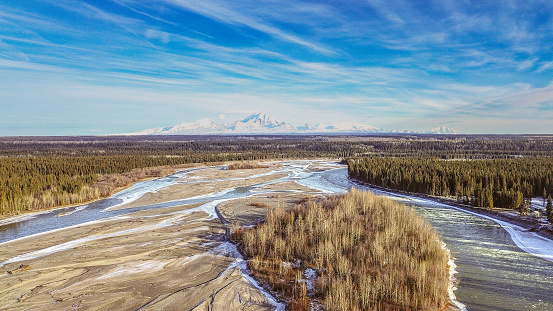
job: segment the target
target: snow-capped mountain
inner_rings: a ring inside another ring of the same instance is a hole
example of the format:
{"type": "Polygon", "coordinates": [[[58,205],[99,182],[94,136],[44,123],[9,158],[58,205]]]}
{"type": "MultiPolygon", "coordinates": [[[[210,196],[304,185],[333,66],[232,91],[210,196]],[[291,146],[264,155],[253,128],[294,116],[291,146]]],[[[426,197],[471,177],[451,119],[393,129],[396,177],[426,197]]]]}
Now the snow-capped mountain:
{"type": "Polygon", "coordinates": [[[128,135],[187,135],[210,134],[264,134],[321,133],[372,133],[381,131],[378,128],[360,123],[340,122],[332,124],[319,124],[315,126],[306,125],[297,127],[286,122],[282,122],[271,116],[261,113],[255,113],[243,119],[229,124],[218,124],[209,119],[202,119],[192,123],[182,123],[174,126],[154,128],[127,134],[128,135]]]}
{"type": "Polygon", "coordinates": [[[423,132],[408,130],[392,130],[387,133],[398,134],[423,134],[423,132]]]}
{"type": "Polygon", "coordinates": [[[173,126],[166,127],[162,127],[140,131],[135,133],[131,133],[128,135],[178,135],[183,133],[190,134],[208,134],[212,132],[216,132],[222,127],[209,119],[202,119],[191,123],[183,123],[173,126]]]}
{"type": "Polygon", "coordinates": [[[260,113],[255,113],[240,121],[237,121],[231,124],[226,126],[223,132],[227,134],[232,133],[293,133],[298,131],[298,129],[292,125],[285,122],[281,122],[274,118],[268,115],[260,113]]]}
{"type": "Polygon", "coordinates": [[[276,127],[289,125],[290,126],[289,124],[284,122],[280,122],[276,119],[266,114],[259,113],[255,113],[242,120],[237,122],[248,124],[257,124],[265,127],[274,128],[276,127]]]}
{"type": "Polygon", "coordinates": [[[429,131],[428,134],[458,134],[458,132],[452,129],[442,126],[440,127],[434,128],[429,131]]]}
{"type": "MultiPolygon", "coordinates": [[[[271,116],[261,113],[255,113],[243,119],[229,124],[218,124],[209,119],[203,119],[190,123],[182,123],[174,126],[154,128],[127,134],[125,135],[198,135],[221,134],[231,135],[234,134],[324,134],[357,133],[361,134],[366,133],[417,133],[410,131],[386,131],[366,124],[354,122],[338,122],[330,124],[318,124],[314,126],[307,124],[300,126],[295,126],[289,123],[280,121],[271,116]]],[[[444,127],[437,127],[426,133],[435,134],[456,134],[457,132],[451,129],[444,127]]]]}
{"type": "Polygon", "coordinates": [[[350,132],[355,133],[372,133],[381,132],[382,130],[372,126],[360,123],[352,122],[338,122],[331,124],[319,124],[314,127],[306,130],[312,132],[323,133],[328,132],[333,133],[337,132],[342,133],[346,133],[350,132]]]}

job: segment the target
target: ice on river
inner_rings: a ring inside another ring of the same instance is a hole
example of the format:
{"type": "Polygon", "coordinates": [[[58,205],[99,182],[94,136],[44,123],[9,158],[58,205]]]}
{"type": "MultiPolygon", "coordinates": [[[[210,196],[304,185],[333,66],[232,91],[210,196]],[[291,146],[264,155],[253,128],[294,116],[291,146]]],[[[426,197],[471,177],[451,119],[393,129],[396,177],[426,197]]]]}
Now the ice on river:
{"type": "Polygon", "coordinates": [[[406,203],[415,203],[445,207],[450,208],[477,216],[497,223],[510,234],[512,240],[519,248],[528,253],[544,259],[553,262],[553,241],[549,239],[545,238],[534,232],[531,232],[519,226],[497,219],[460,208],[455,206],[437,202],[427,199],[402,194],[398,194],[386,191],[379,190],[368,188],[376,193],[381,194],[406,203]]]}

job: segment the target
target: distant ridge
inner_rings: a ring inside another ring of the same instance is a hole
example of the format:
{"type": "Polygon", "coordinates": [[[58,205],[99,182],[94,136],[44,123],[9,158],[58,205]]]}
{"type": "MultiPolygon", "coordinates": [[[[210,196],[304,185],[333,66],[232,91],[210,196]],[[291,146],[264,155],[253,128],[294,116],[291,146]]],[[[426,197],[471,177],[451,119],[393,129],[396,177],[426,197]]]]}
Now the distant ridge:
{"type": "Polygon", "coordinates": [[[454,130],[443,126],[435,128],[434,128],[430,130],[431,131],[427,133],[429,134],[458,134],[457,131],[454,130]]]}
{"type": "MultiPolygon", "coordinates": [[[[295,126],[286,122],[282,122],[271,116],[263,113],[254,113],[243,119],[229,124],[219,124],[210,119],[201,119],[191,123],[181,123],[177,125],[143,130],[138,132],[123,134],[126,135],[208,135],[219,134],[223,135],[242,134],[326,134],[355,133],[359,134],[368,133],[418,133],[411,131],[385,131],[379,128],[361,123],[355,122],[339,122],[328,124],[319,124],[312,126],[306,123],[301,126],[295,126]]],[[[443,127],[439,127],[431,130],[428,134],[456,134],[457,132],[448,128],[443,127]]]]}

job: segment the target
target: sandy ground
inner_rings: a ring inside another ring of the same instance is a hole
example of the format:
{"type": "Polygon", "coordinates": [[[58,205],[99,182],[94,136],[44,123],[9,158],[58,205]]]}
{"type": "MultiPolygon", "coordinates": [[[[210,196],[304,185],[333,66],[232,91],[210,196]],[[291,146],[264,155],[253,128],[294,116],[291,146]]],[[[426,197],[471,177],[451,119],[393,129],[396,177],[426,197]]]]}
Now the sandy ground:
{"type": "Polygon", "coordinates": [[[290,191],[307,192],[309,193],[320,192],[320,191],[301,185],[294,181],[289,181],[285,182],[277,183],[273,184],[269,184],[263,187],[258,188],[259,191],[290,191]]]}
{"type": "Polygon", "coordinates": [[[254,196],[252,197],[224,202],[218,205],[217,209],[221,216],[231,225],[246,226],[255,225],[265,219],[268,210],[280,206],[287,208],[287,207],[291,207],[302,201],[312,197],[312,195],[298,194],[277,193],[275,194],[254,196]]]}
{"type": "MultiPolygon", "coordinates": [[[[189,183],[176,184],[170,187],[154,192],[147,193],[135,201],[113,208],[113,210],[120,209],[130,208],[155,204],[194,197],[222,191],[237,187],[245,187],[279,179],[287,176],[287,173],[274,173],[276,174],[267,175],[254,178],[216,181],[206,182],[212,179],[202,178],[189,183]]],[[[239,175],[232,171],[225,171],[217,170],[220,179],[222,174],[226,177],[229,172],[234,176],[239,175]]],[[[250,176],[265,173],[257,170],[250,170],[250,176]]],[[[245,178],[246,176],[242,169],[242,176],[238,177],[229,177],[232,178],[245,178]]],[[[211,170],[209,170],[206,174],[211,174],[211,170]]]]}
{"type": "MultiPolygon", "coordinates": [[[[214,218],[202,211],[191,211],[199,204],[135,212],[124,216],[91,223],[4,243],[0,248],[0,309],[7,310],[220,310],[274,310],[266,295],[248,280],[241,271],[241,265],[233,245],[226,241],[226,228],[218,218],[214,218]]],[[[280,178],[285,174],[275,174],[251,179],[242,179],[213,183],[198,183],[191,189],[187,190],[181,185],[176,185],[149,195],[133,203],[144,205],[188,197],[232,187],[244,186],[280,178]]],[[[244,178],[265,173],[267,169],[228,171],[207,169],[188,177],[196,180],[215,178],[244,178]]],[[[238,202],[227,205],[228,216],[240,214],[247,218],[263,217],[264,213],[256,212],[267,209],[251,206],[248,202],[238,202]]],[[[289,204],[302,198],[288,194],[272,194],[268,197],[251,198],[257,202],[272,206],[282,202],[289,204]]]]}
{"type": "Polygon", "coordinates": [[[260,163],[267,168],[248,169],[226,170],[221,167],[210,167],[206,169],[201,170],[192,172],[185,178],[182,180],[191,179],[198,179],[213,180],[220,179],[223,173],[225,178],[242,178],[267,173],[279,169],[284,166],[280,163],[274,162],[276,163],[260,163]]]}
{"type": "Polygon", "coordinates": [[[218,219],[210,220],[205,212],[179,213],[195,206],[181,206],[160,210],[134,213],[125,219],[117,219],[91,224],[3,244],[0,256],[0,262],[18,255],[85,238],[70,248],[39,257],[5,264],[0,270],[0,293],[2,310],[66,310],[73,309],[94,310],[104,309],[115,310],[135,310],[139,308],[155,310],[205,310],[219,306],[232,306],[232,310],[253,307],[257,310],[272,309],[265,296],[250,283],[232,263],[236,260],[232,254],[225,251],[224,235],[226,231],[218,219]]]}
{"type": "MultiPolygon", "coordinates": [[[[226,240],[227,227],[204,211],[195,211],[199,204],[143,211],[0,244],[0,310],[275,310],[269,298],[243,274],[244,264],[234,246],[226,240]]],[[[272,163],[269,169],[239,170],[228,171],[210,168],[191,173],[179,181],[187,184],[179,184],[151,193],[120,208],[155,204],[207,194],[235,187],[242,187],[283,178],[286,173],[258,176],[280,167],[280,163],[272,163]]],[[[224,202],[217,207],[218,214],[231,225],[251,225],[263,220],[268,210],[277,206],[289,207],[309,198],[321,196],[319,192],[291,181],[268,184],[260,189],[272,192],[224,202]]],[[[312,171],[326,169],[332,166],[315,164],[308,168],[312,171]]]]}
{"type": "Polygon", "coordinates": [[[320,191],[301,185],[294,181],[285,181],[267,185],[258,189],[258,191],[271,191],[271,193],[258,195],[246,198],[227,201],[222,203],[217,206],[217,210],[222,218],[231,225],[246,226],[255,225],[265,219],[268,210],[280,206],[286,208],[290,208],[297,204],[319,195],[322,195],[320,191]]]}

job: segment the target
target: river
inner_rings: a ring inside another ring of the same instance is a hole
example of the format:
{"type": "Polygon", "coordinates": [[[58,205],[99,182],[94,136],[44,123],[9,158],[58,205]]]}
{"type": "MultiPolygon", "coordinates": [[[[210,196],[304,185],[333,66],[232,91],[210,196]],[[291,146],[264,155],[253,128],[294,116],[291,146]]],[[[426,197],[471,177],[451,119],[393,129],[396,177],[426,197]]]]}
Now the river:
{"type": "MultiPolygon", "coordinates": [[[[346,168],[338,165],[334,168],[319,172],[310,172],[306,169],[313,161],[289,161],[279,172],[287,172],[288,176],[278,181],[294,180],[303,185],[318,189],[326,193],[343,193],[353,186],[392,197],[413,207],[422,215],[438,230],[452,255],[456,266],[456,298],[469,310],[553,310],[553,262],[536,256],[522,250],[513,240],[513,233],[506,230],[497,222],[428,200],[390,193],[357,185],[348,180],[346,168]]],[[[178,172],[163,178],[141,182],[107,199],[80,206],[22,217],[8,222],[0,222],[0,248],[4,242],[91,222],[95,222],[142,210],[200,202],[210,203],[203,205],[214,209],[215,203],[261,193],[255,190],[266,184],[237,188],[187,199],[123,210],[110,210],[111,207],[134,200],[147,192],[155,191],[176,183],[189,173],[197,169],[178,172]]],[[[541,240],[538,236],[529,235],[517,240],[537,247],[546,258],[553,253],[552,243],[541,240]]]]}

